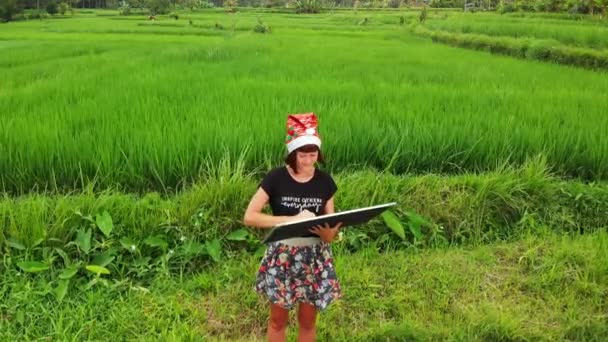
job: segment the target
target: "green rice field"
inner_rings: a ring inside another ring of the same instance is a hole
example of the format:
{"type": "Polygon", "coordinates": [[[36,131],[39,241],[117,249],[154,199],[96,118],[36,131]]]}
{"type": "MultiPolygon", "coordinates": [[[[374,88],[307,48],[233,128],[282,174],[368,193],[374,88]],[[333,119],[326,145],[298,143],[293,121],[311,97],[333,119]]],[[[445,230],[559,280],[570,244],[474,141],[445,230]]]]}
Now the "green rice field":
{"type": "Polygon", "coordinates": [[[436,29],[462,33],[475,33],[493,36],[503,36],[521,38],[551,39],[566,45],[601,50],[608,50],[608,23],[604,22],[577,20],[578,21],[543,17],[518,17],[495,14],[480,15],[476,14],[455,14],[448,17],[439,17],[431,18],[427,24],[432,29],[436,29]]]}
{"type": "Polygon", "coordinates": [[[332,171],[368,167],[399,173],[455,173],[491,171],[503,165],[518,165],[538,155],[545,156],[553,170],[560,175],[604,180],[608,166],[608,140],[604,139],[607,128],[608,82],[607,74],[543,63],[532,63],[433,44],[412,34],[398,22],[401,14],[407,22],[416,20],[416,12],[337,12],[310,16],[250,11],[230,15],[220,12],[185,14],[178,20],[163,18],[151,23],[143,16],[124,17],[104,11],[62,19],[9,23],[0,32],[0,66],[3,76],[0,82],[0,126],[0,185],[6,192],[25,193],[31,189],[73,189],[92,181],[103,186],[119,186],[128,191],[174,188],[202,176],[206,163],[224,158],[243,159],[250,170],[277,160],[284,154],[283,129],[286,114],[315,111],[320,119],[324,146],[332,171]],[[258,19],[272,28],[272,34],[259,34],[252,31],[258,19]],[[358,25],[366,17],[369,24],[358,25]]]}

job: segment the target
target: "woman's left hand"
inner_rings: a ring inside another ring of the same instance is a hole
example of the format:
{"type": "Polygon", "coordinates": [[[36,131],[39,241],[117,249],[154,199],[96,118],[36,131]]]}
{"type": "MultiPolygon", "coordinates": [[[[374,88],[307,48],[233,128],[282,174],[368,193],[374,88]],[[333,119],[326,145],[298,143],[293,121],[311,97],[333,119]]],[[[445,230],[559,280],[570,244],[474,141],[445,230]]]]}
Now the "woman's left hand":
{"type": "Polygon", "coordinates": [[[315,226],[311,229],[309,231],[314,234],[318,235],[323,241],[327,243],[331,243],[337,234],[339,230],[339,229],[342,225],[342,221],[331,228],[327,222],[324,226],[319,225],[315,226]]]}

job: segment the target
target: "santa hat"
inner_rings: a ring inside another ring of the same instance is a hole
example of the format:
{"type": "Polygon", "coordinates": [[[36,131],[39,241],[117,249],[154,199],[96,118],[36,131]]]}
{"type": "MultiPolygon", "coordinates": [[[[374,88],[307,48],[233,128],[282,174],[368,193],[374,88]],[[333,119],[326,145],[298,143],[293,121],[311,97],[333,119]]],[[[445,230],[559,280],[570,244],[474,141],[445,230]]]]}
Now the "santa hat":
{"type": "Polygon", "coordinates": [[[292,114],[288,115],[286,127],[287,133],[285,142],[289,153],[303,146],[311,144],[320,147],[321,145],[321,141],[317,130],[318,124],[317,118],[314,113],[307,113],[303,114],[292,114]]]}

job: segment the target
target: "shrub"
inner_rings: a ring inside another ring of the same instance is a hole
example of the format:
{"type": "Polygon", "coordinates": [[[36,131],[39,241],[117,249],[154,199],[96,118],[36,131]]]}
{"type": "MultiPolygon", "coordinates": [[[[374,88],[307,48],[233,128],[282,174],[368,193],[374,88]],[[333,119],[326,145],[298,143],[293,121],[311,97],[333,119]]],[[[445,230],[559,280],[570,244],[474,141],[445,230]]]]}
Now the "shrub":
{"type": "Polygon", "coordinates": [[[295,6],[296,10],[296,12],[301,13],[319,13],[322,7],[322,5],[321,0],[296,0],[295,6]]]}
{"type": "Polygon", "coordinates": [[[58,6],[58,10],[59,14],[64,15],[68,12],[72,12],[72,8],[71,7],[68,3],[64,2],[60,2],[58,6]]]}
{"type": "Polygon", "coordinates": [[[130,4],[125,1],[121,2],[120,6],[118,9],[120,15],[130,15],[131,13],[131,9],[130,4]]]}
{"type": "Polygon", "coordinates": [[[7,22],[13,20],[23,20],[24,18],[23,16],[19,17],[18,15],[22,12],[23,8],[20,2],[16,0],[0,0],[0,21],[5,21],[7,22]]]}
{"type": "Polygon", "coordinates": [[[271,27],[265,24],[264,24],[260,18],[258,18],[258,23],[254,26],[253,31],[257,33],[262,33],[262,34],[271,32],[271,27]]]}
{"type": "Polygon", "coordinates": [[[46,7],[46,12],[51,15],[54,15],[58,13],[58,8],[57,3],[56,3],[52,1],[48,3],[46,7]]]}

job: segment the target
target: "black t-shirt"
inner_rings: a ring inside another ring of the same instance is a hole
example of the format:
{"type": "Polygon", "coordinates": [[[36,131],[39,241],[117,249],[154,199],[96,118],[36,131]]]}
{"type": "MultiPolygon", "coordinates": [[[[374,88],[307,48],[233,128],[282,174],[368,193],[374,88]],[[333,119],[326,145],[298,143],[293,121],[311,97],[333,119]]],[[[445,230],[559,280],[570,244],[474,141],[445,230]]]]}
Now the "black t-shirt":
{"type": "Polygon", "coordinates": [[[337,190],[337,186],[331,176],[325,172],[316,168],[314,175],[308,182],[301,183],[293,179],[286,167],[284,166],[273,169],[269,172],[260,183],[260,187],[267,193],[272,211],[274,216],[293,216],[306,209],[314,213],[318,216],[324,214],[324,209],[327,202],[334,194],[337,190]]]}

